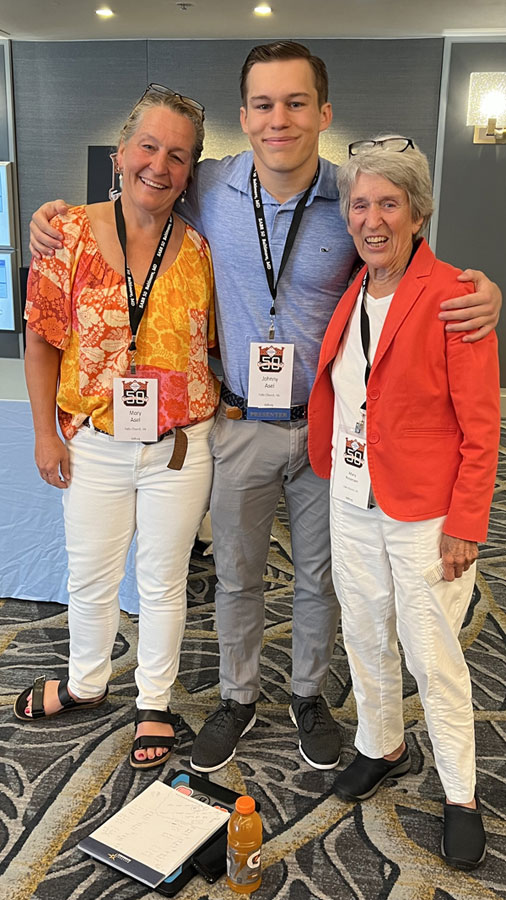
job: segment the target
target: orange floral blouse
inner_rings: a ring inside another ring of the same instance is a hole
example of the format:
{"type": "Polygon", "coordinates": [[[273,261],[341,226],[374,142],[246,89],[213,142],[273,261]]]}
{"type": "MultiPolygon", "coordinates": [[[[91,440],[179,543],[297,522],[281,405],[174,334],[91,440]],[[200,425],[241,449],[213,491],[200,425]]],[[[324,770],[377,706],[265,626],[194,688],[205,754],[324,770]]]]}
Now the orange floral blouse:
{"type": "MultiPolygon", "coordinates": [[[[57,216],[51,222],[63,232],[64,247],[52,257],[31,261],[25,315],[29,327],[62,351],[57,399],[60,427],[66,438],[71,439],[88,416],[96,427],[113,435],[113,377],[128,375],[131,355],[128,350],[131,339],[125,279],[107,264],[98,247],[84,206],[71,208],[66,216],[57,216]]],[[[207,349],[216,344],[212,263],[208,244],[198,232],[187,226],[177,259],[154,283],[137,337],[136,378],[153,377],[158,378],[158,434],[213,417],[219,398],[219,384],[208,367],[207,349]]],[[[137,298],[142,287],[136,284],[137,298]]]]}

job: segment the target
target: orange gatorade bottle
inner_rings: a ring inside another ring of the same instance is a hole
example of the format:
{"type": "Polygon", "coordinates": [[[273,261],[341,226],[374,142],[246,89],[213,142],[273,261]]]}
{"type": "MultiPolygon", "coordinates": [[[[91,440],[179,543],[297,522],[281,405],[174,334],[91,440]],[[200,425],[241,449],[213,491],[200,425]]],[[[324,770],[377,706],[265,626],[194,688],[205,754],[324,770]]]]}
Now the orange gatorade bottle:
{"type": "Polygon", "coordinates": [[[255,810],[255,802],[253,798],[246,795],[238,798],[235,805],[235,810],[230,817],[228,826],[227,867],[227,884],[234,891],[240,893],[249,893],[254,891],[261,885],[261,860],[262,826],[261,818],[255,810]]]}

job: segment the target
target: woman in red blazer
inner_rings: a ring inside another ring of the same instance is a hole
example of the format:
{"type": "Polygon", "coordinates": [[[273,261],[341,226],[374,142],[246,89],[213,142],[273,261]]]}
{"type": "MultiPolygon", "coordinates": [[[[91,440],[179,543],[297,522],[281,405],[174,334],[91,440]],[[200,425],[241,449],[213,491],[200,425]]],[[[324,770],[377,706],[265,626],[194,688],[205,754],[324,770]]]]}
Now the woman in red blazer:
{"type": "Polygon", "coordinates": [[[365,266],[339,302],[323,342],[318,371],[309,405],[309,453],[314,472],[331,480],[331,527],[334,583],[342,606],[343,635],[349,659],[358,714],[355,761],[336,777],[335,792],[346,800],[363,800],[373,795],[385,779],[409,772],[410,758],[403,731],[401,664],[397,640],[403,645],[407,667],[417,681],[438,770],[445,792],[442,853],[447,862],[459,868],[473,869],[485,859],[486,845],[475,781],[474,732],[470,676],[457,638],[473,591],[478,541],[485,541],[496,467],[500,420],[497,345],[495,333],[476,343],[463,342],[461,335],[447,332],[438,317],[441,302],[459,293],[458,270],[436,259],[421,234],[432,213],[432,191],[427,161],[410,139],[394,137],[352,144],[350,161],[338,171],[341,210],[365,266]]]}

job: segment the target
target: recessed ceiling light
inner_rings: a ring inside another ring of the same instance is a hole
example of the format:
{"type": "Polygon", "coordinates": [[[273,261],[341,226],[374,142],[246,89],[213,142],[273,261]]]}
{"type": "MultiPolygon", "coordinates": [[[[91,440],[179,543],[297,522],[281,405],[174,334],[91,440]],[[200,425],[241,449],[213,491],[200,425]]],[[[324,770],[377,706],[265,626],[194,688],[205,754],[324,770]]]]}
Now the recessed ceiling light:
{"type": "Polygon", "coordinates": [[[96,15],[100,16],[104,18],[112,17],[114,15],[113,11],[109,8],[101,8],[96,10],[96,15]]]}
{"type": "Polygon", "coordinates": [[[266,4],[262,4],[255,7],[254,10],[255,15],[260,16],[267,16],[272,14],[272,10],[270,6],[266,4]]]}

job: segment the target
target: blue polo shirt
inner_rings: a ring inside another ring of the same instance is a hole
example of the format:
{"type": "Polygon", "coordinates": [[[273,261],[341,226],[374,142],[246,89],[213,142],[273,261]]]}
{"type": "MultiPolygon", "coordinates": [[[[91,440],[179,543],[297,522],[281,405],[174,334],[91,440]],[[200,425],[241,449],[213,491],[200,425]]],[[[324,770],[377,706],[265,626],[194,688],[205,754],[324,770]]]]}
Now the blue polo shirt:
{"type": "MultiPolygon", "coordinates": [[[[253,207],[250,180],[253,158],[252,152],[248,151],[235,156],[217,160],[206,159],[199,164],[183,205],[179,207],[179,213],[207,237],[211,248],[216,284],[218,333],[226,384],[235,393],[247,398],[249,367],[249,343],[267,340],[270,321],[271,298],[263,265],[253,207]]],[[[355,248],[340,214],[335,165],[321,158],[319,178],[309,196],[292,251],[279,283],[276,302],[276,340],[294,343],[294,372],[292,405],[307,403],[316,371],[322,339],[337,302],[344,291],[357,258],[355,248]]],[[[275,277],[278,271],[294,209],[303,192],[281,205],[262,188],[262,197],[275,277]]]]}

